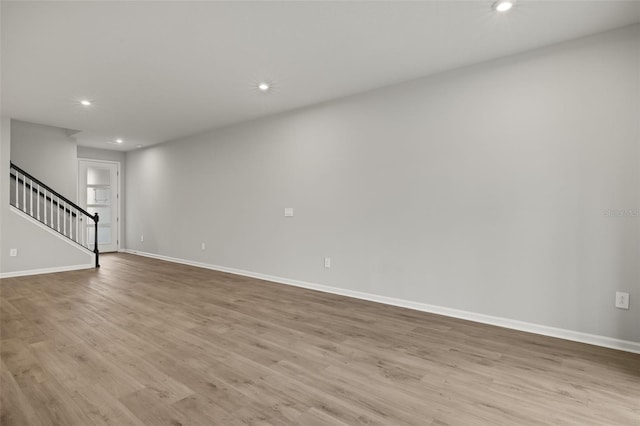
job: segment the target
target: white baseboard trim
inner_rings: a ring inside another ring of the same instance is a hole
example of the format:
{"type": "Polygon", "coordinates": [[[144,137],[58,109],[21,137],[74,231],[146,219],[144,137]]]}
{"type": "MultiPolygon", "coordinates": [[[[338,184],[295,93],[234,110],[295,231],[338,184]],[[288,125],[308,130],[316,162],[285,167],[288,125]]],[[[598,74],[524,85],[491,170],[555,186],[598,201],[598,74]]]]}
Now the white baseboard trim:
{"type": "Polygon", "coordinates": [[[188,260],[128,249],[124,249],[126,253],[213,270],[314,290],[390,305],[481,323],[557,338],[640,354],[640,342],[629,341],[564,329],[482,314],[406,300],[317,284],[274,276],[188,260]]]}
{"type": "Polygon", "coordinates": [[[90,269],[94,268],[95,264],[84,264],[82,265],[74,265],[59,267],[48,268],[44,268],[32,270],[27,270],[12,272],[6,272],[0,273],[0,278],[8,278],[35,275],[52,273],[73,271],[77,270],[90,269]]]}

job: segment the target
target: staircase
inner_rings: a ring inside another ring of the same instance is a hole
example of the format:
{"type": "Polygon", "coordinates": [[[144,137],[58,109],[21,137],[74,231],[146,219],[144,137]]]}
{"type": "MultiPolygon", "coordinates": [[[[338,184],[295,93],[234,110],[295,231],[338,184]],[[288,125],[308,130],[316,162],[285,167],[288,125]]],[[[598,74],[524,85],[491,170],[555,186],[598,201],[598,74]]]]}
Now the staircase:
{"type": "Polygon", "coordinates": [[[95,253],[95,267],[99,267],[98,232],[99,217],[97,213],[93,215],[57,192],[39,180],[12,163],[10,169],[10,204],[18,210],[36,220],[77,244],[95,253]]]}

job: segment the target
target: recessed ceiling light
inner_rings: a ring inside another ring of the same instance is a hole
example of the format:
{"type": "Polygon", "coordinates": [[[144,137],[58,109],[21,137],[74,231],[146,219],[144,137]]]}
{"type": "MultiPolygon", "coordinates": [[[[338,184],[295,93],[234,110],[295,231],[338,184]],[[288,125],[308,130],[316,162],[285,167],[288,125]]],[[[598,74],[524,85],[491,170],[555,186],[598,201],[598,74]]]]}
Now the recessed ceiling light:
{"type": "Polygon", "coordinates": [[[84,99],[86,100],[81,100],[80,103],[84,106],[90,106],[92,105],[91,101],[84,99]]]}
{"type": "Polygon", "coordinates": [[[259,82],[258,89],[261,91],[265,92],[269,90],[270,89],[270,85],[269,84],[265,82],[261,82],[260,84],[259,82]]]}
{"type": "Polygon", "coordinates": [[[513,7],[513,1],[507,0],[500,0],[496,2],[495,2],[493,6],[494,9],[499,12],[505,12],[509,10],[513,7]]]}
{"type": "Polygon", "coordinates": [[[123,139],[119,138],[115,140],[116,143],[121,144],[123,143],[123,139]]]}

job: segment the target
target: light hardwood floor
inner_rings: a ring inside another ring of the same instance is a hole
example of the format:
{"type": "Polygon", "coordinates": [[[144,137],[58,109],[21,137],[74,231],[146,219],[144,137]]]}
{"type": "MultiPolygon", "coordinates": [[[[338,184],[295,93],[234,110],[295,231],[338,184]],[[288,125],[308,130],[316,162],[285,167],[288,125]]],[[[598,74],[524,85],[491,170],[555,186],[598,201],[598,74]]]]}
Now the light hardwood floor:
{"type": "Polygon", "coordinates": [[[1,425],[268,425],[357,425],[527,425],[531,424],[640,425],[640,355],[636,355],[277,284],[129,255],[103,255],[101,269],[7,279],[1,281],[1,425]]]}

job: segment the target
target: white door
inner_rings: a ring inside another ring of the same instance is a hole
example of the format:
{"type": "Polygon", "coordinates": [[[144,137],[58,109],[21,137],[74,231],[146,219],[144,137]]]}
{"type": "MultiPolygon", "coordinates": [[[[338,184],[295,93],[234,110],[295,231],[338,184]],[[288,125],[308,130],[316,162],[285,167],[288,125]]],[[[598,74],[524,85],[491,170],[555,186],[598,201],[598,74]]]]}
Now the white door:
{"type": "MultiPolygon", "coordinates": [[[[118,236],[119,232],[118,222],[119,182],[119,163],[85,160],[79,160],[79,205],[87,210],[90,214],[98,213],[99,217],[98,228],[98,248],[100,252],[108,252],[117,251],[119,246],[118,236]]],[[[89,222],[85,229],[87,240],[92,248],[94,242],[95,229],[93,222],[89,222]]]]}

